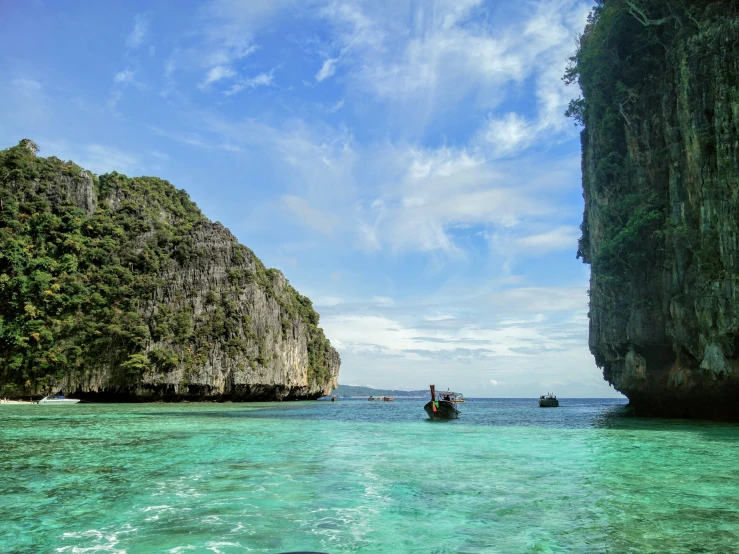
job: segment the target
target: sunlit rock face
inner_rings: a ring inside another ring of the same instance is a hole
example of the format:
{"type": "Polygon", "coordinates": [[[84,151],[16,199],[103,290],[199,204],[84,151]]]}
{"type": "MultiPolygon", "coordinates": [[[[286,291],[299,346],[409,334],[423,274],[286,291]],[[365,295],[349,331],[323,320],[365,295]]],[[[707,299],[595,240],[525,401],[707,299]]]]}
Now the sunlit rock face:
{"type": "Polygon", "coordinates": [[[739,420],[739,108],[739,23],[734,2],[639,2],[608,1],[584,33],[574,75],[582,86],[584,103],[572,107],[584,124],[582,135],[582,165],[585,208],[579,255],[592,266],[590,289],[590,348],[607,381],[628,397],[638,414],[739,420]]]}
{"type": "Polygon", "coordinates": [[[19,146],[0,152],[0,235],[4,249],[0,257],[0,388],[7,397],[62,393],[86,399],[114,401],[167,400],[272,400],[315,399],[337,388],[340,359],[318,325],[319,318],[308,299],[294,290],[280,271],[269,269],[224,226],[207,220],[184,192],[157,178],[130,178],[116,174],[97,177],[70,162],[38,157],[31,141],[22,141],[19,146]]]}

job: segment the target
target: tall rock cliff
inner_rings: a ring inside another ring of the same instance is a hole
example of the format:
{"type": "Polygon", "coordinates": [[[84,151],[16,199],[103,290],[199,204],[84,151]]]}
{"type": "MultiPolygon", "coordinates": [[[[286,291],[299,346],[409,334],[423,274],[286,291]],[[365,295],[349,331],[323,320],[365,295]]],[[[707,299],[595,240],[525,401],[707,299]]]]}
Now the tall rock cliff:
{"type": "Polygon", "coordinates": [[[739,1],[638,0],[600,0],[593,12],[564,80],[579,83],[584,97],[571,103],[569,113],[582,123],[582,166],[585,209],[578,255],[592,265],[590,291],[590,348],[607,381],[627,396],[639,414],[736,419],[739,413],[739,1]]]}
{"type": "Polygon", "coordinates": [[[211,399],[262,400],[316,398],[337,387],[340,359],[318,326],[319,318],[309,299],[296,292],[278,270],[268,269],[224,227],[205,218],[186,193],[155,177],[130,178],[114,173],[97,177],[70,162],[36,156],[35,143],[25,139],[17,146],[0,152],[0,392],[7,397],[62,392],[98,400],[211,399]]]}

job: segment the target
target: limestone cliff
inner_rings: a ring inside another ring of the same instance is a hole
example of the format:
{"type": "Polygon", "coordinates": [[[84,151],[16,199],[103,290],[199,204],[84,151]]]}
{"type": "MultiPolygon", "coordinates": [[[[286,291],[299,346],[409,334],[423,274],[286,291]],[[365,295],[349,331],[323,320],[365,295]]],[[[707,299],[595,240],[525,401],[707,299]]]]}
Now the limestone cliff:
{"type": "Polygon", "coordinates": [[[129,178],[115,173],[96,177],[70,162],[37,157],[34,143],[25,140],[0,154],[0,388],[5,396],[37,395],[58,392],[99,400],[210,399],[262,400],[316,398],[337,387],[340,359],[321,330],[310,300],[296,292],[278,270],[268,269],[222,225],[206,219],[184,192],[157,178],[129,178]]]}
{"type": "Polygon", "coordinates": [[[572,103],[569,112],[585,126],[582,135],[582,166],[585,206],[579,255],[592,266],[590,292],[590,348],[607,381],[627,396],[639,414],[739,419],[739,74],[739,2],[733,1],[599,0],[564,80],[579,82],[584,97],[572,103]]]}

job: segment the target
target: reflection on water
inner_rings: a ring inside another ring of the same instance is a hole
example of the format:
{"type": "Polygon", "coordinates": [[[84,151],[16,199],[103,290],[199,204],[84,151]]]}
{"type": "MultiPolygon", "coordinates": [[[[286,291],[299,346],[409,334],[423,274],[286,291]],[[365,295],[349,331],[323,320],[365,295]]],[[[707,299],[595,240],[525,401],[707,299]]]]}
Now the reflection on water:
{"type": "Polygon", "coordinates": [[[7,552],[220,552],[312,550],[342,552],[730,552],[739,541],[739,429],[738,425],[629,417],[623,400],[562,399],[560,408],[540,409],[534,399],[497,400],[472,399],[461,406],[462,418],[447,422],[429,422],[422,408],[426,399],[397,399],[392,404],[357,401],[258,404],[92,405],[48,409],[38,406],[4,406],[0,411],[0,551],[7,552]]]}

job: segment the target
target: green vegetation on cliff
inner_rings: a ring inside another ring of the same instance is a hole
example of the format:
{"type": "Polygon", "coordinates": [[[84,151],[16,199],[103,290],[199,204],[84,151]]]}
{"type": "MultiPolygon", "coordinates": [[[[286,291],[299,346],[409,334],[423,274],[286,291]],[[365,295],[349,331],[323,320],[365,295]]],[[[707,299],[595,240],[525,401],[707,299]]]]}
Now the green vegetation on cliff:
{"type": "Polygon", "coordinates": [[[591,265],[589,346],[607,381],[626,395],[640,413],[739,419],[739,239],[739,21],[739,0],[598,0],[563,80],[580,85],[582,97],[572,102],[567,113],[584,127],[581,135],[584,212],[578,256],[591,265]]]}
{"type": "MultiPolygon", "coordinates": [[[[598,245],[591,260],[590,227],[586,209],[577,254],[605,278],[622,278],[663,250],[665,241],[677,235],[687,238],[686,228],[667,225],[670,149],[676,146],[662,140],[649,143],[648,160],[642,160],[635,156],[638,140],[645,137],[650,119],[660,117],[670,91],[664,86],[671,81],[673,67],[668,59],[691,42],[701,42],[703,35],[714,33],[717,26],[735,19],[739,13],[739,0],[597,0],[579,44],[577,52],[570,60],[564,79],[567,84],[578,83],[584,96],[571,102],[567,113],[578,123],[588,127],[588,133],[583,133],[583,149],[593,149],[592,161],[595,167],[583,168],[593,174],[603,216],[598,245]],[[649,162],[652,172],[648,181],[634,176],[643,161],[649,162]],[[597,144],[589,144],[592,136],[597,137],[597,144]]],[[[711,253],[703,253],[708,262],[711,253]]],[[[712,148],[708,140],[704,148],[712,148]]]]}
{"type": "Polygon", "coordinates": [[[130,178],[115,172],[97,177],[70,162],[36,156],[37,147],[28,139],[0,153],[0,388],[5,395],[43,389],[47,380],[61,381],[72,372],[92,374],[107,367],[119,382],[134,384],[145,371],[168,372],[181,365],[192,371],[205,361],[214,342],[221,343],[228,356],[248,355],[253,368],[270,365],[263,342],[267,336],[258,334],[254,324],[234,300],[235,293],[253,283],[279,303],[284,339],[292,332],[293,320],[299,320],[308,330],[308,379],[328,381],[327,361],[331,347],[318,325],[319,318],[310,301],[290,287],[276,270],[266,268],[248,248],[234,243],[232,265],[226,271],[232,295],[220,290],[202,291],[204,310],[196,315],[193,302],[158,302],[167,280],[175,273],[207,265],[211,253],[197,243],[197,234],[208,221],[184,191],[163,180],[151,177],[130,178]]]}

